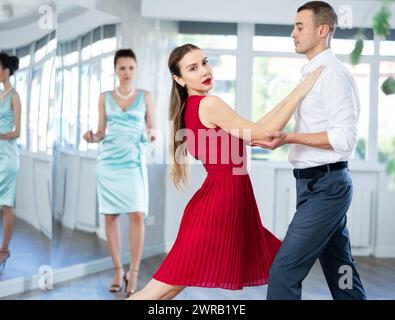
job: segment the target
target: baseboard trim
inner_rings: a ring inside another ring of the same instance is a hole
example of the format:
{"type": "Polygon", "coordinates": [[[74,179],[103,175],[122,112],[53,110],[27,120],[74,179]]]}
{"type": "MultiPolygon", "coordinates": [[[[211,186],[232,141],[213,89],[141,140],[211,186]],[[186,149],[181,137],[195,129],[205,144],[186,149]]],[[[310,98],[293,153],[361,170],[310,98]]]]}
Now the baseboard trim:
{"type": "Polygon", "coordinates": [[[372,251],[370,247],[365,248],[359,247],[351,247],[352,255],[355,256],[367,256],[371,255],[372,251]]]}
{"type": "Polygon", "coordinates": [[[374,249],[373,255],[378,258],[394,258],[395,256],[395,249],[394,247],[386,246],[379,246],[374,249]]]}

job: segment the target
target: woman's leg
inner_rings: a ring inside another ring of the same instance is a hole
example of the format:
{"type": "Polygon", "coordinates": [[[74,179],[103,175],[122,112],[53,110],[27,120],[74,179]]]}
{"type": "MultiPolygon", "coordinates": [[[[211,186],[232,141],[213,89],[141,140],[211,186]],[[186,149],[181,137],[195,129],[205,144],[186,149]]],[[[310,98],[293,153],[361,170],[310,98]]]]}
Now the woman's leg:
{"type": "Polygon", "coordinates": [[[129,220],[129,225],[128,236],[130,253],[131,259],[130,268],[127,274],[128,282],[128,286],[127,290],[128,294],[132,294],[137,291],[138,274],[143,250],[145,230],[144,217],[144,213],[140,212],[133,212],[128,214],[129,220]]]}
{"type": "MultiPolygon", "coordinates": [[[[122,284],[124,272],[122,265],[121,258],[121,242],[119,222],[119,215],[109,214],[105,214],[105,229],[109,252],[112,259],[115,271],[114,279],[112,284],[121,286],[122,284]]],[[[111,291],[119,291],[114,287],[111,291]]]]}
{"type": "Polygon", "coordinates": [[[3,212],[3,239],[2,244],[0,250],[3,251],[7,251],[9,250],[9,246],[12,236],[13,229],[15,221],[15,217],[13,213],[13,209],[12,208],[7,206],[3,206],[2,210],[3,212]]]}
{"type": "Polygon", "coordinates": [[[169,300],[177,296],[180,292],[186,288],[185,286],[177,286],[171,285],[152,279],[143,289],[131,296],[128,300],[169,300]]]}

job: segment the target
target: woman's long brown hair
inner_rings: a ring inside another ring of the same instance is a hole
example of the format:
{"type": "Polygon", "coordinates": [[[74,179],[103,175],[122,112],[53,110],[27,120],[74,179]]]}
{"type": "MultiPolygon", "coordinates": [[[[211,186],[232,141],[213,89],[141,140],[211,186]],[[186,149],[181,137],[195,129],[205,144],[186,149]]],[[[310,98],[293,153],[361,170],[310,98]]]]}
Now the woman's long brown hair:
{"type": "MultiPolygon", "coordinates": [[[[170,146],[170,153],[172,160],[171,177],[175,185],[178,190],[182,189],[188,185],[188,157],[185,139],[185,134],[183,139],[180,139],[176,134],[180,135],[180,130],[184,128],[184,122],[183,117],[186,101],[188,96],[187,89],[176,82],[172,77],[172,86],[170,98],[169,114],[170,126],[170,135],[171,139],[170,146]]],[[[174,49],[170,55],[168,62],[168,65],[171,75],[175,75],[181,78],[181,74],[179,64],[180,60],[188,53],[199,48],[197,46],[190,44],[185,44],[174,49]]]]}

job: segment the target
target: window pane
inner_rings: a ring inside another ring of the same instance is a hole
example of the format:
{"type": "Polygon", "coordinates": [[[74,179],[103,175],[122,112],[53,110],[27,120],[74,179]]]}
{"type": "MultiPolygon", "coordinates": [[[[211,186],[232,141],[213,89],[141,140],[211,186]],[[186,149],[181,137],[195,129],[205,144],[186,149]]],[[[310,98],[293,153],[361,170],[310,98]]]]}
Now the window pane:
{"type": "Polygon", "coordinates": [[[19,66],[21,69],[29,66],[30,65],[31,55],[26,55],[28,56],[21,57],[19,60],[19,66]]]}
{"type": "MultiPolygon", "coordinates": [[[[96,63],[91,66],[90,84],[89,91],[89,108],[88,123],[88,127],[93,130],[96,130],[98,125],[98,104],[100,93],[101,65],[96,63]]],[[[88,144],[88,149],[94,150],[98,150],[98,143],[88,144]]]]}
{"type": "MultiPolygon", "coordinates": [[[[87,64],[82,67],[81,82],[81,92],[80,115],[80,129],[81,135],[88,130],[96,131],[98,123],[98,102],[100,94],[100,89],[101,68],[100,64],[87,64]]],[[[87,144],[80,136],[79,150],[84,151],[89,150],[97,150],[98,146],[97,144],[87,144]]]]}
{"type": "Polygon", "coordinates": [[[102,40],[102,47],[103,53],[111,52],[116,50],[116,38],[107,38],[102,40]]]}
{"type": "Polygon", "coordinates": [[[51,39],[48,44],[47,46],[48,50],[47,54],[51,53],[52,52],[56,49],[57,43],[56,39],[54,38],[55,39],[51,39]]]}
{"type": "Polygon", "coordinates": [[[193,34],[179,34],[178,39],[178,45],[182,45],[188,43],[193,44],[203,49],[237,49],[237,35],[215,35],[193,34]]]}
{"type": "Polygon", "coordinates": [[[97,28],[93,30],[92,39],[93,37],[92,44],[92,57],[94,57],[102,54],[103,49],[102,51],[103,44],[101,39],[102,37],[102,28],[100,27],[97,28]]]}
{"type": "MultiPolygon", "coordinates": [[[[88,124],[89,99],[89,65],[83,65],[81,69],[81,78],[80,109],[80,120],[79,118],[80,126],[80,131],[82,134],[89,129],[88,124]]],[[[87,150],[87,144],[84,140],[80,138],[80,142],[79,149],[84,151],[87,150]]]]}
{"type": "Polygon", "coordinates": [[[19,60],[19,69],[22,69],[29,66],[30,64],[31,57],[30,52],[31,45],[29,45],[16,49],[16,55],[18,56],[19,60]]]}
{"type": "Polygon", "coordinates": [[[102,66],[101,81],[101,92],[106,91],[113,90],[114,86],[114,76],[113,57],[111,56],[102,59],[102,63],[101,68],[102,66]]]}
{"type": "Polygon", "coordinates": [[[35,43],[35,62],[37,62],[41,60],[46,54],[47,52],[47,48],[48,36],[46,36],[42,38],[35,43]]]}
{"type": "Polygon", "coordinates": [[[236,57],[231,55],[210,55],[208,58],[209,63],[213,69],[213,76],[214,80],[213,93],[218,96],[226,102],[234,109],[236,98],[236,57]]]}
{"type": "Polygon", "coordinates": [[[59,66],[61,66],[60,62],[60,58],[58,55],[56,58],[56,66],[57,66],[55,75],[56,79],[55,92],[55,118],[55,125],[54,127],[56,131],[57,143],[58,144],[60,143],[61,146],[64,146],[62,132],[62,126],[64,125],[62,121],[62,97],[64,89],[63,84],[63,78],[64,70],[59,66]]]}
{"type": "MultiPolygon", "coordinates": [[[[47,136],[47,153],[51,155],[52,155],[53,151],[53,146],[55,142],[56,136],[56,130],[55,126],[56,120],[55,113],[56,85],[56,72],[51,72],[51,75],[49,89],[49,98],[48,113],[47,136]]],[[[51,64],[55,62],[55,57],[51,57],[51,64]]]]}
{"type": "Polygon", "coordinates": [[[93,34],[89,33],[87,34],[81,38],[81,46],[82,50],[81,52],[82,60],[86,60],[90,58],[91,56],[91,35],[93,34]]]}
{"type": "Polygon", "coordinates": [[[87,45],[89,46],[83,48],[81,52],[81,54],[82,60],[86,60],[90,58],[91,56],[91,45],[87,45]]]}
{"type": "Polygon", "coordinates": [[[63,62],[64,66],[67,66],[72,65],[78,62],[78,52],[75,51],[67,54],[63,56],[63,62]]]}
{"type": "Polygon", "coordinates": [[[35,54],[35,62],[39,62],[46,54],[47,47],[46,45],[36,51],[35,54]]]}
{"type": "Polygon", "coordinates": [[[94,57],[102,54],[102,50],[103,42],[100,40],[95,42],[92,45],[92,57],[94,57]]]}
{"type": "Polygon", "coordinates": [[[46,152],[47,146],[47,136],[48,114],[48,104],[50,84],[51,71],[52,63],[52,59],[48,59],[44,64],[43,70],[41,78],[41,92],[39,112],[38,131],[38,151],[46,152]]]}
{"type": "Polygon", "coordinates": [[[29,129],[30,147],[30,151],[34,152],[38,152],[38,124],[39,116],[40,94],[40,85],[41,71],[42,70],[38,69],[33,70],[33,75],[31,91],[29,117],[29,129]]]}
{"type": "Polygon", "coordinates": [[[62,131],[62,139],[63,145],[70,146],[76,146],[77,130],[77,123],[78,101],[78,67],[72,67],[64,70],[64,82],[63,93],[62,116],[62,125],[61,123],[62,131]]]}
{"type": "Polygon", "coordinates": [[[15,74],[16,82],[15,86],[18,93],[20,97],[21,105],[21,129],[20,136],[18,140],[18,143],[24,148],[26,148],[27,140],[27,134],[26,130],[27,128],[26,124],[27,116],[27,70],[20,70],[15,74]]]}
{"type": "Polygon", "coordinates": [[[355,155],[355,160],[364,160],[365,158],[366,148],[368,136],[369,124],[369,115],[370,93],[370,64],[361,63],[356,66],[352,66],[351,64],[345,63],[345,65],[349,70],[353,76],[355,80],[358,87],[360,102],[360,111],[358,131],[358,141],[356,150],[355,155]]]}
{"type": "Polygon", "coordinates": [[[254,36],[253,43],[253,50],[258,51],[265,51],[288,52],[295,52],[295,48],[294,46],[293,39],[290,37],[281,37],[261,36],[254,36]]]}
{"type": "MultiPolygon", "coordinates": [[[[287,95],[289,94],[299,81],[301,77],[300,71],[302,67],[307,61],[303,58],[262,57],[255,57],[253,63],[253,98],[252,117],[253,121],[257,121],[268,112],[287,95]]],[[[252,147],[252,159],[287,160],[289,145],[285,146],[276,150],[272,151],[260,148],[252,147]]],[[[292,131],[294,122],[292,118],[284,130],[288,132],[292,131]]]]}
{"type": "Polygon", "coordinates": [[[103,39],[110,38],[112,38],[116,36],[116,25],[106,25],[104,26],[103,27],[103,39]]]}
{"type": "MultiPolygon", "coordinates": [[[[353,51],[355,44],[356,40],[354,39],[332,39],[331,43],[332,51],[336,54],[349,54],[353,51]]],[[[364,43],[363,52],[362,50],[362,55],[373,55],[374,53],[374,42],[371,40],[365,40],[364,43]]]]}
{"type": "Polygon", "coordinates": [[[92,34],[93,39],[92,41],[93,43],[97,41],[101,40],[102,36],[101,35],[101,30],[102,28],[100,27],[98,27],[94,29],[93,32],[93,36],[92,34]]]}
{"type": "Polygon", "coordinates": [[[380,76],[379,83],[380,87],[379,92],[379,105],[378,109],[379,119],[379,130],[378,134],[379,144],[379,162],[387,163],[389,172],[394,175],[395,171],[395,127],[394,123],[395,115],[395,95],[385,95],[381,90],[381,86],[385,79],[386,79],[390,76],[395,74],[395,61],[384,61],[380,63],[380,76]]]}
{"type": "Polygon", "coordinates": [[[395,56],[395,41],[381,41],[380,44],[380,55],[395,56]]]}

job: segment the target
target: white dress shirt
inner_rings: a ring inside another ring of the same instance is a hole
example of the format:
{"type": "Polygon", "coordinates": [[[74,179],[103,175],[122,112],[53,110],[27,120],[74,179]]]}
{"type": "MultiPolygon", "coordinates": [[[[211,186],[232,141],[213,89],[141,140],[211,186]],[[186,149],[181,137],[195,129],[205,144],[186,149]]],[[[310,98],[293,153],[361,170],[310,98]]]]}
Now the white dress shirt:
{"type": "Polygon", "coordinates": [[[305,168],[347,160],[351,159],[354,155],[357,139],[358,120],[360,111],[360,106],[357,86],[351,74],[342,63],[339,59],[338,60],[329,48],[317,55],[304,66],[301,71],[304,77],[318,67],[322,65],[326,66],[312,89],[299,106],[294,115],[296,121],[294,132],[299,133],[316,133],[326,131],[333,150],[329,150],[312,147],[299,144],[292,144],[288,158],[295,168],[305,168]]]}

